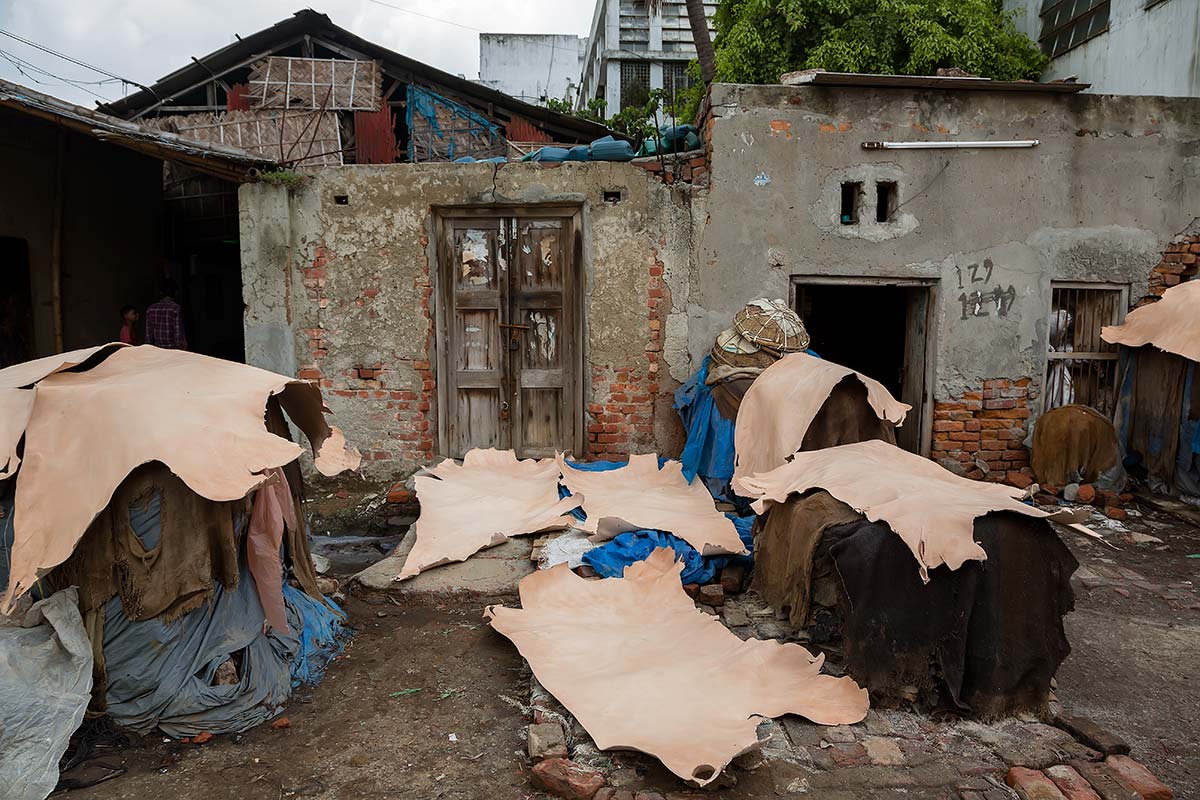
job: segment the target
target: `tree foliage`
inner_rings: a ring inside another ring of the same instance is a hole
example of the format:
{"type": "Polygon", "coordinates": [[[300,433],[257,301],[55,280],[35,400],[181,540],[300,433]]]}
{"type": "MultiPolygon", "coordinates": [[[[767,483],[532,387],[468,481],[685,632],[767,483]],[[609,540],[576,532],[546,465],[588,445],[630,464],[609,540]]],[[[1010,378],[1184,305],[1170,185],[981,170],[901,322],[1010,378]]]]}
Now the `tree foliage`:
{"type": "Polygon", "coordinates": [[[929,75],[943,67],[956,67],[978,76],[1003,80],[1036,79],[1048,61],[1035,44],[1014,27],[1012,15],[1003,10],[1001,0],[721,0],[715,16],[716,81],[744,83],[776,83],[784,72],[818,68],[839,72],[929,75]]]}

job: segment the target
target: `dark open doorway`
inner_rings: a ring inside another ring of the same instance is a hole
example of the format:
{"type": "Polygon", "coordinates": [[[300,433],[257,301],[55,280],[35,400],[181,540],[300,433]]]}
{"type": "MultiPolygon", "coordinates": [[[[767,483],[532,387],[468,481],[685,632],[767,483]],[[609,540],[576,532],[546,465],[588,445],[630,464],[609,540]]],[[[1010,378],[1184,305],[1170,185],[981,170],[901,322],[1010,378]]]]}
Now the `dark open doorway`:
{"type": "Polygon", "coordinates": [[[0,237],[0,368],[27,361],[33,356],[34,334],[33,304],[27,242],[24,238],[0,237]]]}
{"type": "Polygon", "coordinates": [[[931,286],[922,282],[883,283],[876,280],[838,279],[796,276],[793,280],[793,306],[801,316],[812,340],[811,348],[822,357],[853,369],[879,381],[897,398],[913,407],[902,427],[897,430],[897,443],[910,452],[925,453],[928,447],[925,425],[927,348],[931,286]]]}

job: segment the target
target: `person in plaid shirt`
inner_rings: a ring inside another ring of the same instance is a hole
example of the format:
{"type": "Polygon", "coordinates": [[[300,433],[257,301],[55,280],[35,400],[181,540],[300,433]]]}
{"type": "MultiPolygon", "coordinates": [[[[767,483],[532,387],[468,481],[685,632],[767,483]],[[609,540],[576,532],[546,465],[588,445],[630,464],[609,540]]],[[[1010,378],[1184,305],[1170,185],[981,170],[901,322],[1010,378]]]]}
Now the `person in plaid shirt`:
{"type": "Polygon", "coordinates": [[[146,308],[144,328],[145,343],[168,349],[187,349],[187,343],[182,316],[182,308],[174,298],[178,288],[173,280],[167,278],[163,284],[163,298],[146,308]]]}

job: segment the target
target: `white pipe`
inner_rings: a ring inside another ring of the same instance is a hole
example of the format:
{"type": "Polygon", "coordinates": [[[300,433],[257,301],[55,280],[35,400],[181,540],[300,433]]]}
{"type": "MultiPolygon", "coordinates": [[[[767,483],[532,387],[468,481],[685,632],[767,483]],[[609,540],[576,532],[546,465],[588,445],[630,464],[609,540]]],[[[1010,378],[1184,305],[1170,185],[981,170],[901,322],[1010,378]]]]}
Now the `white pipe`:
{"type": "Polygon", "coordinates": [[[929,141],[889,142],[885,141],[863,142],[862,147],[868,150],[879,150],[883,149],[894,150],[939,149],[967,149],[984,148],[988,149],[1005,148],[1031,148],[1039,145],[1041,141],[1034,139],[1026,140],[957,141],[929,141]]]}

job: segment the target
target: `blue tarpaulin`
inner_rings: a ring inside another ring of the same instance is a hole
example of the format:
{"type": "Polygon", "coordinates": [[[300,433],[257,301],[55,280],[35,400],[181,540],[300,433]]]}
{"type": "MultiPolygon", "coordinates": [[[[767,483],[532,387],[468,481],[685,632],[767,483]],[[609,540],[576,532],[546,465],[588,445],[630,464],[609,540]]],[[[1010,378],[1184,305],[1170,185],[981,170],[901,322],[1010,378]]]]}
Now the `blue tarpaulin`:
{"type": "Polygon", "coordinates": [[[705,382],[708,374],[709,359],[706,355],[699,369],[675,391],[674,404],[687,433],[687,441],[680,458],[684,477],[690,482],[699,474],[712,495],[723,500],[726,496],[727,485],[734,472],[734,421],[724,418],[716,408],[710,388],[705,382]]]}
{"type": "MultiPolygon", "coordinates": [[[[634,563],[644,560],[657,548],[666,547],[674,550],[677,560],[686,564],[680,578],[683,584],[704,584],[713,581],[728,563],[737,563],[749,566],[752,562],[752,556],[716,556],[704,557],[690,545],[672,534],[653,530],[640,530],[623,533],[603,545],[584,554],[581,560],[603,577],[621,577],[626,567],[634,563]]],[[[743,542],[750,551],[754,545],[751,533],[754,517],[739,517],[729,514],[743,542]]]]}
{"type": "MultiPolygon", "coordinates": [[[[610,541],[584,554],[581,560],[603,577],[621,577],[626,566],[643,560],[659,547],[670,547],[676,554],[676,560],[684,562],[685,567],[680,579],[683,584],[711,582],[724,566],[730,563],[740,563],[749,566],[752,562],[752,556],[703,556],[689,544],[668,532],[653,530],[637,530],[620,534],[610,541]]],[[[752,550],[753,542],[751,532],[754,516],[743,517],[727,514],[734,524],[742,541],[748,550],[752,550]]],[[[603,461],[580,463],[568,461],[568,466],[585,471],[608,471],[623,468],[627,463],[603,461]]],[[[586,518],[582,510],[577,508],[570,512],[581,520],[586,518]]],[[[560,483],[560,496],[569,496],[569,491],[560,483]]],[[[669,459],[659,457],[660,467],[669,459]]]]}

